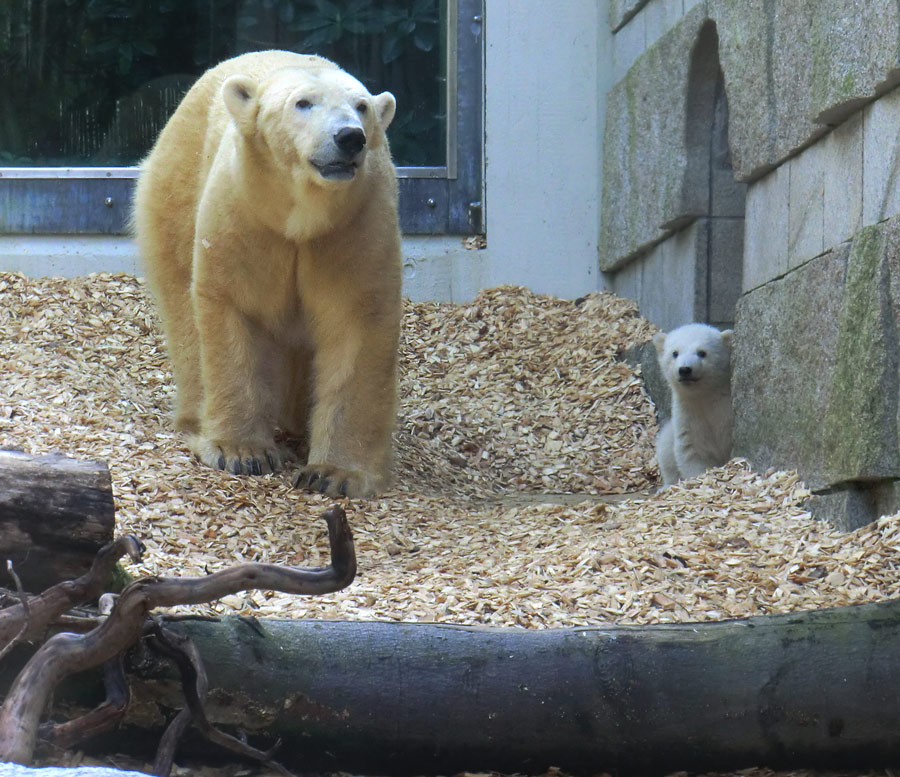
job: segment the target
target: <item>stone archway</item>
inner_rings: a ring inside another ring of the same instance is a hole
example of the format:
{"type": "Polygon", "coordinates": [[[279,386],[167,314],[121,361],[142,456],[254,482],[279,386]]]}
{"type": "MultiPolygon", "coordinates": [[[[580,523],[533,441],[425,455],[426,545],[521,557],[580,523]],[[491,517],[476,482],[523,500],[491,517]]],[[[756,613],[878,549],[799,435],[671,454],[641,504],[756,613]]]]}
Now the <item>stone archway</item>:
{"type": "Polygon", "coordinates": [[[698,256],[698,278],[696,320],[722,327],[733,325],[735,306],[742,290],[744,223],[746,185],[734,179],[728,139],[729,113],[724,78],[719,59],[717,30],[714,23],[710,20],[702,27],[691,56],[688,86],[685,143],[688,155],[684,194],[686,201],[695,196],[700,207],[695,215],[706,235],[698,256]]]}
{"type": "Polygon", "coordinates": [[[621,117],[608,116],[606,138],[610,146],[619,145],[618,168],[612,161],[613,148],[605,152],[604,214],[607,255],[603,258],[613,292],[636,299],[642,315],[665,330],[697,320],[725,328],[733,323],[736,303],[742,289],[745,195],[746,185],[734,179],[728,140],[729,110],[715,23],[707,18],[693,28],[688,62],[667,62],[674,75],[645,79],[667,63],[666,41],[660,41],[660,51],[650,50],[621,83],[611,92],[610,111],[621,107],[621,117]]]}

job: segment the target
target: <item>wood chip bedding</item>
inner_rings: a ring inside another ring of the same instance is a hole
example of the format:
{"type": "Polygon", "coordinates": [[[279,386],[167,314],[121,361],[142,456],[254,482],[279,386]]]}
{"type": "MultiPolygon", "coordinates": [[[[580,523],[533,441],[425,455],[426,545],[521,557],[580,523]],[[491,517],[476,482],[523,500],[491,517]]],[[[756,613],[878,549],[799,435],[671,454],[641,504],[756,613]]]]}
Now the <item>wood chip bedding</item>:
{"type": "MultiPolygon", "coordinates": [[[[381,498],[347,503],[357,542],[360,576],[346,591],[314,599],[259,592],[227,598],[212,610],[288,617],[369,618],[544,627],[593,624],[708,620],[875,600],[897,595],[900,523],[895,515],[846,536],[810,518],[803,506],[807,491],[792,472],[756,475],[740,460],[658,494],[651,493],[657,477],[653,456],[655,421],[638,376],[617,357],[630,345],[647,339],[653,331],[629,302],[601,292],[576,301],[563,301],[509,287],[485,291],[469,305],[407,303],[404,324],[395,488],[381,498]],[[577,504],[543,503],[545,492],[585,495],[577,504]],[[643,492],[613,504],[601,501],[602,495],[643,492]]],[[[130,570],[136,574],[203,574],[246,559],[310,566],[327,562],[327,541],[320,513],[330,501],[291,488],[289,473],[261,478],[237,477],[207,469],[194,462],[168,420],[174,392],[161,336],[141,281],[121,274],[72,279],[30,279],[6,273],[0,277],[4,378],[0,392],[0,446],[107,460],[113,477],[119,531],[138,533],[149,547],[145,561],[130,570]]]]}
{"type": "MultiPolygon", "coordinates": [[[[803,507],[808,491],[790,471],[756,475],[740,460],[655,495],[655,419],[638,376],[618,358],[626,347],[647,340],[654,330],[629,303],[604,292],[567,302],[508,287],[483,292],[470,305],[407,303],[404,322],[395,488],[379,499],[346,503],[357,542],[360,576],[347,591],[312,599],[256,591],[229,598],[205,610],[269,616],[430,621],[543,628],[594,624],[710,620],[877,600],[898,595],[900,517],[893,515],[848,535],[813,520],[803,507]]],[[[158,325],[141,281],[125,275],[98,275],[73,280],[0,274],[3,382],[0,386],[0,445],[40,453],[52,451],[108,461],[113,480],[119,530],[142,536],[149,552],[132,574],[201,575],[244,559],[310,566],[327,563],[327,540],[319,515],[330,501],[291,488],[289,473],[261,478],[238,477],[205,469],[194,461],[168,422],[174,390],[158,325]]]]}

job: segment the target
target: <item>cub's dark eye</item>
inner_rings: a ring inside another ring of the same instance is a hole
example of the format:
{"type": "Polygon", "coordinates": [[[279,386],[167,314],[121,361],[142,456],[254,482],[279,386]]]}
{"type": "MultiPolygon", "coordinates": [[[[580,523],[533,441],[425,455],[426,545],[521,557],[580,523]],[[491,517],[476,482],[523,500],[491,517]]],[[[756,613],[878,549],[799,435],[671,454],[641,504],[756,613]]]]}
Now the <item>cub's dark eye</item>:
{"type": "Polygon", "coordinates": [[[676,350],[675,349],[672,353],[672,357],[675,358],[677,358],[679,354],[680,353],[676,350]]]}
{"type": "Polygon", "coordinates": [[[708,353],[704,350],[698,350],[696,355],[700,358],[705,358],[707,354],[708,353]]]}
{"type": "Polygon", "coordinates": [[[301,109],[307,109],[312,107],[312,103],[306,98],[300,98],[296,104],[296,108],[301,109]]]}
{"type": "Polygon", "coordinates": [[[368,105],[364,102],[360,102],[356,107],[358,113],[362,114],[366,113],[368,109],[368,105]]]}

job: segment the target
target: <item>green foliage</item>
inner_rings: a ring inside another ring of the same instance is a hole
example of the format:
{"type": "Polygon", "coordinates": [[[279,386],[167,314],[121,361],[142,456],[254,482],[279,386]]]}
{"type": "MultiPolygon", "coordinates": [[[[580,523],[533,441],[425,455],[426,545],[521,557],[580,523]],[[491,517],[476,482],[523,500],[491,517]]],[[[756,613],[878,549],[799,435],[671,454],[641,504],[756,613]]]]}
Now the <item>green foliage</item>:
{"type": "Polygon", "coordinates": [[[410,3],[386,2],[382,0],[300,0],[277,0],[274,4],[279,19],[285,24],[286,48],[327,56],[358,76],[374,92],[390,89],[398,99],[398,115],[389,133],[395,159],[403,165],[440,165],[444,163],[445,99],[446,74],[443,65],[439,0],[414,0],[410,3]]]}
{"type": "Polygon", "coordinates": [[[279,5],[279,18],[288,23],[291,30],[308,33],[299,43],[305,50],[316,50],[321,47],[337,44],[351,36],[379,36],[381,40],[381,58],[383,65],[395,61],[411,46],[425,52],[433,51],[437,41],[439,17],[435,0],[414,0],[411,6],[381,3],[374,0],[353,0],[340,4],[327,0],[314,0],[306,5],[305,12],[295,21],[295,3],[290,0],[280,0],[279,5]],[[288,14],[281,13],[282,9],[291,9],[288,14]]]}
{"type": "Polygon", "coordinates": [[[440,165],[444,163],[446,57],[440,16],[447,0],[413,0],[407,3],[378,0],[33,0],[28,3],[0,3],[0,71],[7,75],[0,83],[0,165],[132,164],[143,156],[186,88],[201,73],[223,59],[252,49],[279,48],[327,56],[358,77],[374,92],[391,90],[398,99],[398,116],[389,134],[396,162],[402,165],[440,165]]]}

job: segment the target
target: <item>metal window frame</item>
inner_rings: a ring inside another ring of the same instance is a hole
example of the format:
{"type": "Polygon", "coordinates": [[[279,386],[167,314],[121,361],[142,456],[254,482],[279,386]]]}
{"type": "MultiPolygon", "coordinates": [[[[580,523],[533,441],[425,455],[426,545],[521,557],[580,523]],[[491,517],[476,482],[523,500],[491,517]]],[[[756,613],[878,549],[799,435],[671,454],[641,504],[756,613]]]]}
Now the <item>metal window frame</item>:
{"type": "MultiPolygon", "coordinates": [[[[483,0],[448,0],[447,91],[447,157],[445,166],[425,167],[398,167],[401,230],[406,234],[478,234],[483,231],[481,215],[483,152],[483,0]]],[[[0,234],[127,234],[132,199],[139,167],[73,167],[0,167],[0,234]]]]}

